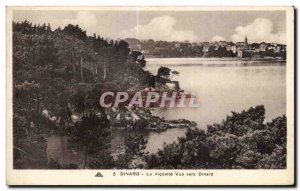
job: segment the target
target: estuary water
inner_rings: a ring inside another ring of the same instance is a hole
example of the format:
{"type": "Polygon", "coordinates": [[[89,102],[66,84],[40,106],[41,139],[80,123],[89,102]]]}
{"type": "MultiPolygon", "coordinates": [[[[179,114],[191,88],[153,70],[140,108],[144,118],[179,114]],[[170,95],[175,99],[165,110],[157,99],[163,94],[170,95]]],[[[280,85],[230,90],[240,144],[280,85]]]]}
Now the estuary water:
{"type": "MultiPolygon", "coordinates": [[[[194,121],[198,124],[198,128],[206,130],[208,124],[220,123],[226,116],[231,114],[231,111],[239,112],[258,105],[264,105],[266,110],[265,121],[270,121],[274,118],[282,115],[286,113],[286,65],[284,61],[267,60],[242,60],[235,58],[151,58],[146,60],[147,64],[145,69],[156,75],[159,67],[163,66],[179,72],[179,75],[173,76],[172,80],[179,81],[181,89],[189,93],[195,93],[200,107],[196,108],[180,108],[156,109],[152,114],[169,119],[186,119],[194,121]]],[[[146,149],[150,152],[155,152],[162,147],[164,143],[171,143],[178,140],[177,138],[185,135],[185,129],[168,129],[167,131],[160,133],[155,132],[143,133],[148,139],[148,144],[146,149]]],[[[118,145],[123,139],[125,133],[119,132],[114,132],[112,141],[113,145],[118,145]]]]}
{"type": "MultiPolygon", "coordinates": [[[[233,58],[151,58],[146,60],[147,64],[145,69],[156,75],[157,71],[160,66],[164,66],[179,72],[179,75],[173,76],[172,80],[179,81],[181,90],[182,89],[186,92],[195,93],[200,107],[196,108],[182,108],[156,109],[152,114],[169,119],[178,119],[183,118],[197,122],[199,128],[205,130],[208,124],[219,123],[229,115],[233,111],[239,112],[258,105],[264,105],[266,110],[266,116],[265,121],[270,121],[274,118],[282,115],[286,113],[286,66],[285,62],[279,61],[255,61],[247,60],[245,61],[233,58]]],[[[162,147],[164,143],[171,143],[178,140],[176,139],[185,135],[185,129],[169,129],[161,133],[155,132],[135,132],[135,134],[142,134],[149,139],[146,150],[150,152],[155,152],[162,147]]],[[[48,156],[61,160],[57,154],[62,147],[67,144],[66,137],[62,138],[57,138],[53,137],[48,140],[48,156]],[[61,141],[58,145],[57,141],[61,141]]],[[[113,131],[111,144],[113,150],[117,150],[123,145],[125,136],[131,132],[113,131]]],[[[64,155],[74,163],[79,163],[70,155],[74,155],[69,152],[70,156],[64,155]]]]}

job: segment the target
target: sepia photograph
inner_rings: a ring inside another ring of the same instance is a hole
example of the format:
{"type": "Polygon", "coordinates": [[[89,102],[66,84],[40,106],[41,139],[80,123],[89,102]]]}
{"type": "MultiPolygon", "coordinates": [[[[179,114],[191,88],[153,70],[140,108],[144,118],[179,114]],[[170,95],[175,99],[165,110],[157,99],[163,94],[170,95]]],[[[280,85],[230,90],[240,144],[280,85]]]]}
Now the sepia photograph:
{"type": "Polygon", "coordinates": [[[7,159],[8,184],[61,184],[74,185],[78,184],[105,185],[225,185],[294,185],[294,14],[294,7],[69,7],[7,7],[7,101],[7,159]],[[66,174],[72,175],[78,179],[61,180],[66,174]],[[227,172],[229,177],[220,180],[227,172]],[[80,175],[90,177],[79,179],[80,175]],[[228,180],[234,177],[239,180],[228,180]],[[57,179],[50,178],[57,175],[57,179]]]}

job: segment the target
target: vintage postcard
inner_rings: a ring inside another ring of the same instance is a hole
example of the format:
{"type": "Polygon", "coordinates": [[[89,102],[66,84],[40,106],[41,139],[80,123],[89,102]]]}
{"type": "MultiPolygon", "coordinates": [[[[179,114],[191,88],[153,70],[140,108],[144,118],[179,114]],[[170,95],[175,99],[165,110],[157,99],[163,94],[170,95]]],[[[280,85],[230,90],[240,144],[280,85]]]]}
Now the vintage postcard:
{"type": "Polygon", "coordinates": [[[7,185],[132,185],[136,186],[155,185],[283,185],[294,186],[294,129],[294,7],[7,7],[7,179],[7,185]]]}

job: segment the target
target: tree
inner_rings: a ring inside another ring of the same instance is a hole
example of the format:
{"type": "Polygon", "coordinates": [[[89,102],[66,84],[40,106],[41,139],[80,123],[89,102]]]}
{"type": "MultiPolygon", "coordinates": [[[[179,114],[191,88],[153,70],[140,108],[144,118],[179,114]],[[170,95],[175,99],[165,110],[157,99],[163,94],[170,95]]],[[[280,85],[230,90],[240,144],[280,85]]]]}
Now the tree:
{"type": "Polygon", "coordinates": [[[177,71],[172,71],[172,75],[173,74],[170,79],[172,79],[175,75],[179,75],[179,72],[177,71]]]}
{"type": "Polygon", "coordinates": [[[66,26],[62,31],[67,34],[70,35],[74,36],[81,40],[85,41],[87,38],[86,31],[83,31],[78,25],[74,25],[70,24],[66,26]]]}
{"type": "Polygon", "coordinates": [[[149,169],[199,169],[203,168],[208,169],[255,169],[266,168],[279,169],[286,168],[286,135],[287,129],[285,116],[279,117],[266,124],[263,123],[264,120],[265,110],[263,106],[258,106],[239,113],[234,112],[229,116],[222,123],[209,126],[207,132],[197,129],[188,129],[185,137],[177,139],[179,143],[165,144],[163,148],[154,154],[146,155],[145,160],[149,169]]]}
{"type": "Polygon", "coordinates": [[[147,141],[143,136],[132,136],[130,135],[125,137],[125,149],[124,154],[119,155],[117,160],[116,163],[116,167],[120,169],[128,169],[145,168],[146,164],[142,157],[148,154],[144,151],[146,147],[147,141]]]}
{"type": "Polygon", "coordinates": [[[168,79],[170,75],[171,69],[170,68],[161,66],[158,70],[157,76],[161,78],[163,78],[168,79]]]}

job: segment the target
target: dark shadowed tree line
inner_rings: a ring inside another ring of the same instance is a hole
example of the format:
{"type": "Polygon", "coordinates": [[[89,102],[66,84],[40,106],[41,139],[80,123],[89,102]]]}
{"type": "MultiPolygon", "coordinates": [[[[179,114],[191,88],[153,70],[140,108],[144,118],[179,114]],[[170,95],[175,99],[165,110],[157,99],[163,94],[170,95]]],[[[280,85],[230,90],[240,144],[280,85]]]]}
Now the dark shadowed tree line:
{"type": "MultiPolygon", "coordinates": [[[[104,111],[99,108],[99,103],[100,89],[111,83],[118,87],[120,91],[130,85],[128,77],[132,76],[138,80],[140,84],[147,87],[151,85],[153,77],[149,72],[142,70],[146,63],[141,53],[130,49],[128,43],[122,40],[118,41],[104,39],[98,35],[88,36],[85,31],[78,26],[69,24],[63,28],[52,30],[50,24],[34,25],[26,20],[22,22],[13,22],[13,112],[14,160],[15,168],[47,168],[47,161],[46,152],[47,144],[44,135],[53,133],[66,134],[83,146],[86,151],[85,164],[86,168],[101,168],[105,162],[93,159],[100,155],[107,156],[103,161],[109,161],[108,144],[95,151],[91,145],[97,146],[109,142],[109,123],[103,123],[103,118],[95,115],[86,117],[72,129],[69,104],[73,106],[73,112],[83,113],[96,108],[104,116],[104,111]],[[38,158],[43,159],[41,163],[31,162],[38,158]],[[33,142],[37,144],[38,148],[30,147],[33,142]],[[29,165],[33,163],[39,165],[29,165]]],[[[52,161],[50,165],[54,168],[62,167],[52,161]]]]}

